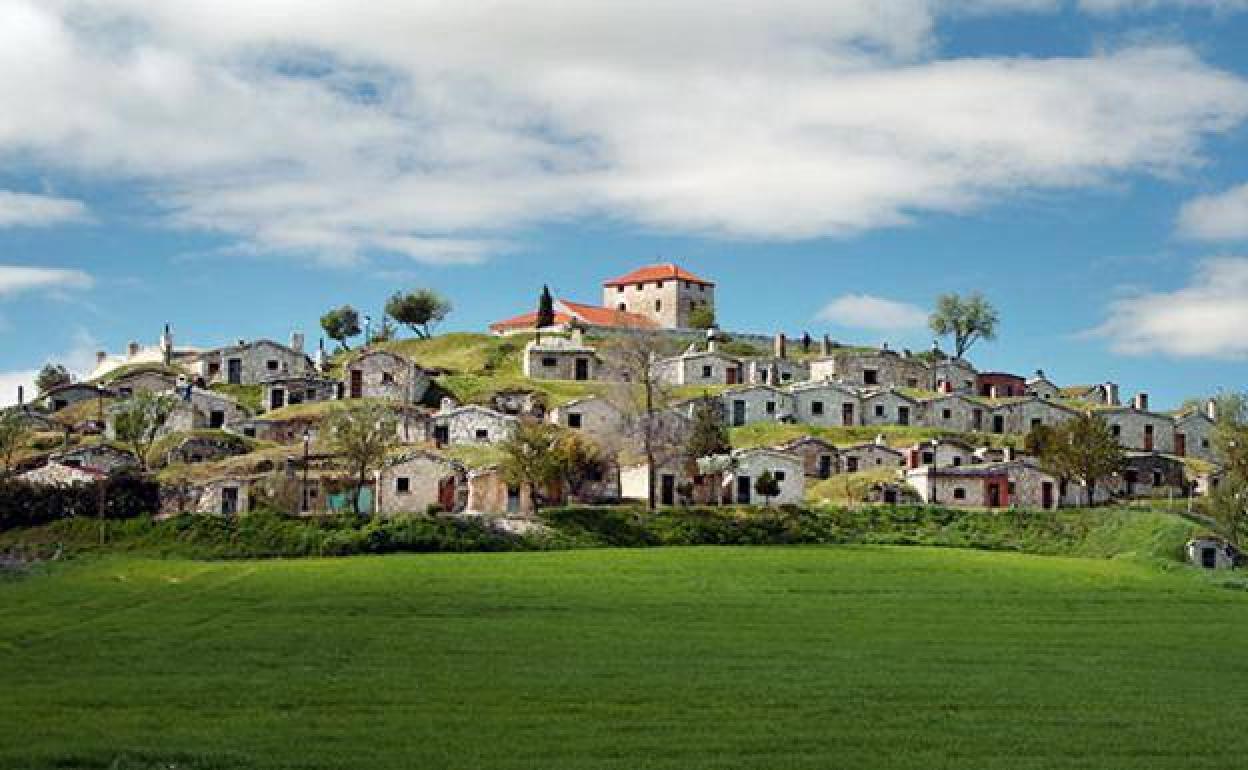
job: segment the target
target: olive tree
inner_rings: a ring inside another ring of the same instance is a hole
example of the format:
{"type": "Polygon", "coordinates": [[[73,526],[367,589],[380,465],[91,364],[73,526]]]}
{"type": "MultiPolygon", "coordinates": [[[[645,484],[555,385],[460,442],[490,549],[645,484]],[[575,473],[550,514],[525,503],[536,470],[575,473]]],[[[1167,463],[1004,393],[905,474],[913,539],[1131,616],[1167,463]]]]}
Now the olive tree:
{"type": "Polygon", "coordinates": [[[370,474],[379,470],[398,440],[397,421],[393,410],[384,404],[362,401],[355,401],[331,410],[325,425],[328,445],[345,460],[355,479],[355,485],[352,496],[352,510],[356,516],[360,516],[360,496],[370,474]]]}
{"type": "Polygon", "coordinates": [[[954,337],[955,358],[962,358],[977,341],[995,339],[999,320],[998,310],[981,294],[977,292],[964,297],[954,293],[939,296],[936,309],[929,318],[929,327],[937,335],[954,337]]]}

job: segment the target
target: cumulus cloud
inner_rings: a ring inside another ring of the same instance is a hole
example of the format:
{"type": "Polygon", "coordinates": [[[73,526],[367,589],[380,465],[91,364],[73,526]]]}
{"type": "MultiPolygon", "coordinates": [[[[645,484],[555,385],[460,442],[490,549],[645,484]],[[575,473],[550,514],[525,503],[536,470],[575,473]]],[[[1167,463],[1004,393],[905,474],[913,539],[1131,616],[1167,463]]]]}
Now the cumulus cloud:
{"type": "Polygon", "coordinates": [[[1184,204],[1180,211],[1178,224],[1180,234],[1193,239],[1215,241],[1248,240],[1248,183],[1220,193],[1196,198],[1184,204]]]}
{"type": "Polygon", "coordinates": [[[1071,58],[941,59],[934,30],[942,14],[1036,11],[1052,5],[1042,0],[783,0],[759,5],[696,0],[632,5],[536,0],[489,4],[318,2],[313,8],[298,0],[10,0],[0,5],[0,103],[25,105],[0,114],[0,154],[18,153],[50,169],[101,174],[138,183],[173,226],[224,233],[245,249],[286,252],[333,263],[351,263],[373,250],[438,264],[480,261],[526,225],[601,216],[650,228],[731,238],[798,239],[902,225],[927,212],[966,212],[1020,192],[1100,185],[1136,173],[1171,174],[1197,163],[1205,135],[1229,129],[1248,115],[1248,84],[1179,46],[1134,47],[1071,58]]]}
{"type": "Polygon", "coordinates": [[[64,198],[0,190],[0,228],[19,226],[48,226],[87,219],[87,210],[83,202],[64,198]]]}
{"type": "Polygon", "coordinates": [[[1129,355],[1165,354],[1180,357],[1203,357],[1241,359],[1248,356],[1248,339],[1243,330],[1248,327],[1248,257],[1225,257],[1208,260],[1202,263],[1188,286],[1173,291],[1142,293],[1116,300],[1110,305],[1108,319],[1090,334],[1108,339],[1114,352],[1129,355]]]}
{"type": "Polygon", "coordinates": [[[900,331],[921,329],[927,326],[928,312],[915,305],[864,294],[847,294],[833,300],[820,311],[816,318],[846,327],[885,331],[900,331]]]}
{"type": "MultiPolygon", "coordinates": [[[[95,353],[100,347],[99,341],[85,329],[79,328],[74,333],[68,348],[45,359],[44,363],[57,363],[65,366],[77,380],[84,378],[94,368],[95,353]]],[[[16,404],[19,386],[23,389],[25,399],[29,402],[37,393],[35,382],[39,368],[0,371],[0,408],[16,404]]]]}
{"type": "Polygon", "coordinates": [[[1133,13],[1147,12],[1167,9],[1184,9],[1210,11],[1217,13],[1234,12],[1248,10],[1248,0],[1079,0],[1079,7],[1083,10],[1094,14],[1133,13]]]}
{"type": "Polygon", "coordinates": [[[34,290],[54,291],[90,289],[93,285],[93,278],[86,272],[74,269],[0,265],[0,298],[34,290]]]}

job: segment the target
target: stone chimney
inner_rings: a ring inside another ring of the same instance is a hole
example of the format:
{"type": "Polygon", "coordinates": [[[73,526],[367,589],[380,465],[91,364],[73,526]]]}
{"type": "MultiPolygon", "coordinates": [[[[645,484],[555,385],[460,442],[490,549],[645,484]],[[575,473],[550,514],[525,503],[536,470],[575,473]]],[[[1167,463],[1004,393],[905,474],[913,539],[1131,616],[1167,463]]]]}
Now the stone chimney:
{"type": "Polygon", "coordinates": [[[824,334],[820,342],[820,356],[827,356],[831,354],[832,342],[829,335],[824,334]]]}
{"type": "Polygon", "coordinates": [[[1217,421],[1218,417],[1218,404],[1217,399],[1211,398],[1205,402],[1205,413],[1209,418],[1210,420],[1217,421]]]}
{"type": "Polygon", "coordinates": [[[579,348],[584,346],[584,331],[577,325],[571,328],[571,345],[579,348]]]}
{"type": "Polygon", "coordinates": [[[886,440],[884,434],[877,434],[877,435],[874,441],[874,444],[881,447],[886,445],[886,440]]]}
{"type": "Polygon", "coordinates": [[[1105,396],[1105,405],[1110,406],[1116,406],[1120,405],[1120,394],[1119,387],[1116,383],[1108,382],[1103,385],[1105,396]]]}
{"type": "Polygon", "coordinates": [[[439,412],[444,414],[451,411],[456,407],[456,403],[454,399],[449,397],[445,397],[441,399],[439,412]]]}
{"type": "Polygon", "coordinates": [[[787,357],[787,340],[784,333],[777,333],[774,338],[773,345],[773,352],[775,357],[778,358],[783,359],[787,357]]]}
{"type": "Polygon", "coordinates": [[[327,368],[327,356],[324,343],[324,338],[320,338],[318,344],[318,349],[315,362],[317,369],[324,373],[327,368]]]}
{"type": "Polygon", "coordinates": [[[108,353],[102,350],[96,352],[95,358],[97,366],[104,364],[108,357],[108,353]]]}
{"type": "Polygon", "coordinates": [[[718,351],[719,340],[715,328],[709,328],[706,333],[706,350],[711,353],[714,353],[718,351]]]}
{"type": "Polygon", "coordinates": [[[1134,397],[1132,405],[1137,411],[1149,411],[1149,395],[1145,392],[1141,392],[1134,397]]]}
{"type": "Polygon", "coordinates": [[[1015,458],[1015,451],[1012,446],[1007,445],[1003,449],[1002,455],[1003,461],[1008,462],[1012,462],[1015,458]]]}
{"type": "Polygon", "coordinates": [[[993,384],[994,385],[990,385],[989,389],[988,398],[995,400],[999,398],[999,391],[997,385],[993,384]]]}
{"type": "Polygon", "coordinates": [[[19,407],[24,405],[24,386],[18,384],[17,391],[17,404],[19,407]]]}
{"type": "Polygon", "coordinates": [[[127,346],[127,356],[132,359],[138,355],[141,349],[140,344],[136,341],[130,341],[127,346]]]}
{"type": "Polygon", "coordinates": [[[290,339],[290,348],[296,352],[301,353],[304,351],[305,337],[303,333],[299,331],[292,331],[290,339]]]}
{"type": "Polygon", "coordinates": [[[1035,379],[1045,379],[1045,374],[1043,369],[1037,369],[1035,372],[1035,379]]]}

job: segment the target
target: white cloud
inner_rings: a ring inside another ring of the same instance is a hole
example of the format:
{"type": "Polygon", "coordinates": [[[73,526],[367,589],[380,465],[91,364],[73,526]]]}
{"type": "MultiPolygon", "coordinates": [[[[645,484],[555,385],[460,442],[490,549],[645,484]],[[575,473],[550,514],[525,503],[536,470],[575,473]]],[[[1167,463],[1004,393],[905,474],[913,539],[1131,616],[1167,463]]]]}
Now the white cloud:
{"type": "Polygon", "coordinates": [[[38,290],[53,291],[90,289],[94,282],[91,276],[85,272],[76,269],[29,267],[23,266],[0,265],[0,298],[17,294],[22,292],[38,290]]]}
{"type": "Polygon", "coordinates": [[[920,307],[910,304],[864,294],[847,294],[833,300],[818,313],[818,319],[853,328],[887,331],[897,331],[921,329],[926,327],[929,314],[920,307]]]}
{"type": "Polygon", "coordinates": [[[1193,239],[1215,241],[1248,240],[1248,183],[1217,194],[1198,197],[1184,204],[1180,211],[1178,223],[1180,234],[1193,239]]]}
{"type": "Polygon", "coordinates": [[[19,388],[23,391],[25,400],[29,402],[36,394],[35,380],[39,370],[17,370],[19,371],[0,372],[0,408],[16,405],[19,388]]]}
{"type": "Polygon", "coordinates": [[[1248,339],[1243,330],[1248,327],[1248,258],[1225,257],[1208,260],[1201,264],[1189,286],[1174,291],[1145,293],[1116,300],[1110,304],[1108,320],[1090,334],[1109,339],[1113,352],[1129,355],[1164,354],[1181,357],[1240,358],[1248,357],[1248,339]]]}
{"type": "Polygon", "coordinates": [[[88,217],[87,208],[80,201],[64,198],[0,190],[0,228],[19,226],[46,226],[84,220],[88,217]]]}
{"type": "MultiPolygon", "coordinates": [[[[84,379],[95,366],[95,353],[100,347],[100,342],[84,329],[79,328],[74,333],[69,348],[58,354],[49,356],[43,363],[57,363],[65,366],[76,379],[84,379]]],[[[37,395],[35,383],[39,368],[7,371],[0,371],[0,408],[17,404],[17,394],[19,386],[23,388],[25,398],[28,402],[37,395]]]]}
{"type": "Polygon", "coordinates": [[[0,5],[0,103],[25,105],[0,113],[0,153],[19,153],[46,167],[133,181],[150,194],[172,226],[225,233],[246,249],[284,252],[347,264],[372,249],[435,263],[478,261],[527,225],[593,215],[625,220],[647,227],[736,238],[796,239],[901,225],[926,212],[966,212],[1020,192],[1100,185],[1135,173],[1172,174],[1199,162],[1202,140],[1248,116],[1248,83],[1208,65],[1183,47],[1137,47],[1076,58],[939,59],[934,27],[940,15],[1051,8],[1045,0],[783,0],[759,5],[697,0],[635,6],[562,0],[518,0],[501,4],[267,0],[8,0],[0,5]]]}

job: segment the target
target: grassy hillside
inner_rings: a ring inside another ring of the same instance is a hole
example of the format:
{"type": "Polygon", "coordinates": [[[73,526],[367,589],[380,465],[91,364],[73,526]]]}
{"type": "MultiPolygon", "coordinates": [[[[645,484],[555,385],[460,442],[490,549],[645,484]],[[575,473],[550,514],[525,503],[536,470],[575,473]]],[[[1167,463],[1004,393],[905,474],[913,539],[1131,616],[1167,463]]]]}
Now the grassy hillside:
{"type": "Polygon", "coordinates": [[[941,768],[1227,768],[1248,749],[1241,632],[1248,620],[1248,595],[1214,587],[1192,572],[1164,573],[1134,562],[1043,558],[950,549],[839,548],[626,550],[224,563],[108,559],[2,586],[0,634],[0,713],[14,726],[0,742],[0,766],[19,768],[213,769],[470,767],[475,768],[941,768]]]}

